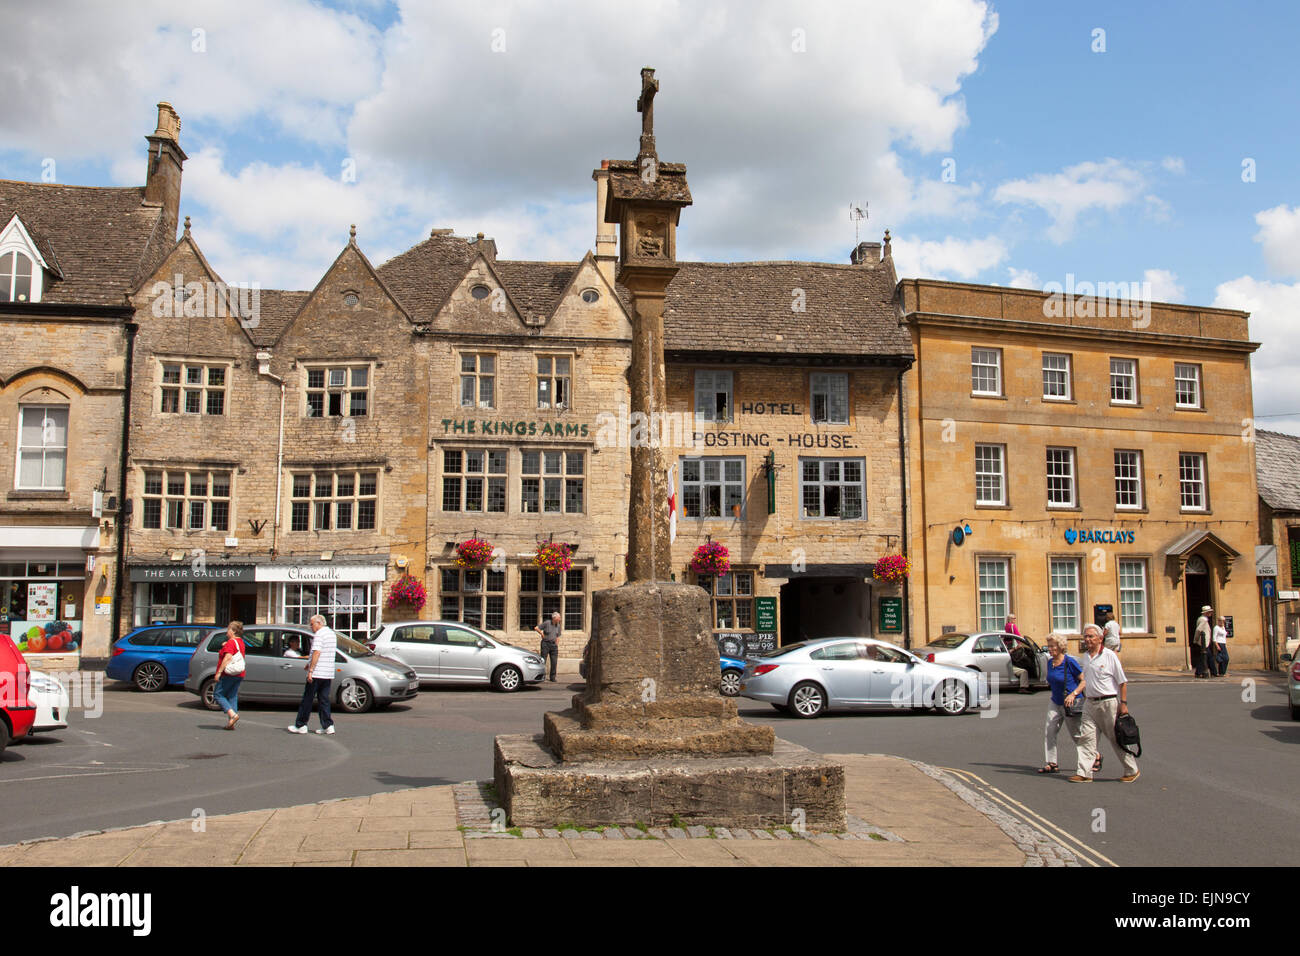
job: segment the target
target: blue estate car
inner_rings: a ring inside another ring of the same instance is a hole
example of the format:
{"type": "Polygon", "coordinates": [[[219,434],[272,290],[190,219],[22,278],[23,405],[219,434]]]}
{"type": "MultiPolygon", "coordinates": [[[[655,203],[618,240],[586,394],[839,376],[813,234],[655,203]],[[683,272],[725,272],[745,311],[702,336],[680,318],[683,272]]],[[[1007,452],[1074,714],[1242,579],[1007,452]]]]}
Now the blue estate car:
{"type": "Polygon", "coordinates": [[[110,679],[133,682],[139,690],[147,692],[160,691],[171,684],[184,684],[188,675],[190,659],[203,638],[215,628],[216,624],[191,623],[187,624],[161,624],[138,627],[116,642],[105,673],[110,679]]]}

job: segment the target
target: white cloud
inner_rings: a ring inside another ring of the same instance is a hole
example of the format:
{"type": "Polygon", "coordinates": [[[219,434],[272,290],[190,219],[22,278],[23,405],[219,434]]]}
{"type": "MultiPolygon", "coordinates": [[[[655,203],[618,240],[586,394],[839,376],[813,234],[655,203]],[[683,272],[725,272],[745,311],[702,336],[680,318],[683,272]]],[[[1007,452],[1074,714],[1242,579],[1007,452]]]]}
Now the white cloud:
{"type": "Polygon", "coordinates": [[[1262,245],[1265,258],[1270,267],[1285,275],[1300,276],[1300,206],[1293,208],[1280,205],[1256,214],[1255,221],[1261,228],[1254,238],[1262,245]]]}
{"type": "Polygon", "coordinates": [[[1024,270],[1013,267],[1009,267],[1007,271],[1009,275],[1007,285],[1012,288],[1029,289],[1041,291],[1043,287],[1038,274],[1030,270],[1024,270]]]}
{"type": "Polygon", "coordinates": [[[1300,347],[1300,283],[1290,284],[1270,282],[1244,276],[1217,286],[1213,306],[1250,311],[1249,330],[1251,339],[1262,344],[1251,358],[1253,385],[1254,407],[1258,427],[1300,433],[1300,347]]]}
{"type": "Polygon", "coordinates": [[[970,281],[984,271],[996,267],[1008,257],[1007,245],[1000,239],[992,236],[978,239],[962,239],[949,236],[941,240],[927,240],[917,241],[895,238],[891,246],[899,277],[932,278],[954,278],[970,281]]]}
{"type": "Polygon", "coordinates": [[[1015,180],[1001,184],[992,194],[996,202],[1035,206],[1045,211],[1053,222],[1046,232],[1047,238],[1059,244],[1072,237],[1080,216],[1093,208],[1113,213],[1144,196],[1145,176],[1136,167],[1112,158],[1099,162],[1083,162],[1052,174],[1041,174],[1027,179],[1015,180]]]}
{"type": "Polygon", "coordinates": [[[1174,157],[1170,156],[1161,160],[1161,166],[1167,171],[1179,175],[1185,174],[1186,169],[1185,162],[1182,157],[1174,157]]]}
{"type": "Polygon", "coordinates": [[[1177,274],[1169,270],[1155,269],[1146,269],[1143,275],[1144,284],[1149,283],[1151,301],[1176,303],[1184,301],[1186,294],[1184,288],[1177,280],[1177,274]]]}

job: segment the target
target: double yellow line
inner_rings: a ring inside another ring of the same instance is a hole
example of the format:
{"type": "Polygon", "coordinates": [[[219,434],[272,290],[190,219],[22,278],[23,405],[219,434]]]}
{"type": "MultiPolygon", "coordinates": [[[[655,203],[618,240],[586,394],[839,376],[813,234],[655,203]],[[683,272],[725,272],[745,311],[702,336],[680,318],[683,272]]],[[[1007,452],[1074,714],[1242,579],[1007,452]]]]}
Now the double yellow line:
{"type": "Polygon", "coordinates": [[[990,784],[977,775],[967,771],[944,767],[943,772],[951,774],[983,795],[1026,824],[1063,843],[1083,862],[1090,866],[1097,867],[1104,866],[1119,867],[1114,861],[1090,847],[1023,804],[990,784]]]}

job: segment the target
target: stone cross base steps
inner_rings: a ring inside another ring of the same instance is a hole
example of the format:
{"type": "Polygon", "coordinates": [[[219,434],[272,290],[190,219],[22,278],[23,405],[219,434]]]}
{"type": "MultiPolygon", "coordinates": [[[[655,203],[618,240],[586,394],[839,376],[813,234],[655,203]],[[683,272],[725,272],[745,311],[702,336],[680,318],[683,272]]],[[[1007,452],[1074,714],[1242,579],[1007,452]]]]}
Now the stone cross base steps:
{"type": "Polygon", "coordinates": [[[497,795],[512,826],[545,828],[573,822],[585,826],[644,824],[648,826],[686,825],[764,828],[798,825],[821,831],[843,831],[847,827],[843,766],[778,737],[770,755],[708,756],[671,755],[638,760],[585,760],[560,762],[541,736],[512,735],[496,737],[494,770],[497,795]]]}

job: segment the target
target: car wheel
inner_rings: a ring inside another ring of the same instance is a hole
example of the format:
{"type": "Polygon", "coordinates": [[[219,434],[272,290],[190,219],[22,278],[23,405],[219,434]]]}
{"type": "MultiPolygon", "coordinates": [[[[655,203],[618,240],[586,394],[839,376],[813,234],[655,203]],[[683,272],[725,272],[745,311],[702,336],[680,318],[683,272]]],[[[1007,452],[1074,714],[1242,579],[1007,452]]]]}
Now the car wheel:
{"type": "Polygon", "coordinates": [[[1295,703],[1290,703],[1290,714],[1292,720],[1300,720],[1300,706],[1295,703]]]}
{"type": "Polygon", "coordinates": [[[511,692],[518,691],[524,684],[522,672],[516,667],[512,665],[503,665],[496,670],[492,676],[492,685],[495,690],[502,692],[511,692]]]}
{"type": "Polygon", "coordinates": [[[201,685],[200,695],[202,702],[207,709],[213,711],[219,711],[222,709],[215,696],[216,681],[210,678],[201,685]]]}
{"type": "Polygon", "coordinates": [[[966,685],[956,680],[945,680],[937,691],[935,698],[935,706],[943,713],[950,716],[957,716],[966,712],[968,705],[968,693],[966,685]]]}
{"type": "Polygon", "coordinates": [[[825,692],[820,685],[813,682],[802,682],[792,689],[789,699],[789,709],[794,716],[802,718],[815,718],[823,714],[827,708],[825,692]]]}
{"type": "Polygon", "coordinates": [[[374,696],[369,687],[364,681],[354,678],[347,678],[341,683],[339,695],[339,704],[342,710],[351,714],[357,714],[364,713],[370,710],[374,702],[374,696]]]}
{"type": "Polygon", "coordinates": [[[732,697],[738,696],[740,692],[741,672],[730,668],[722,673],[720,683],[720,691],[723,696],[732,697]]]}
{"type": "Polygon", "coordinates": [[[0,718],[0,753],[4,750],[9,743],[11,739],[10,729],[6,720],[0,718]]]}
{"type": "Polygon", "coordinates": [[[168,682],[166,668],[159,663],[150,661],[141,664],[133,674],[133,680],[136,687],[143,692],[155,692],[160,691],[166,687],[168,682]]]}

